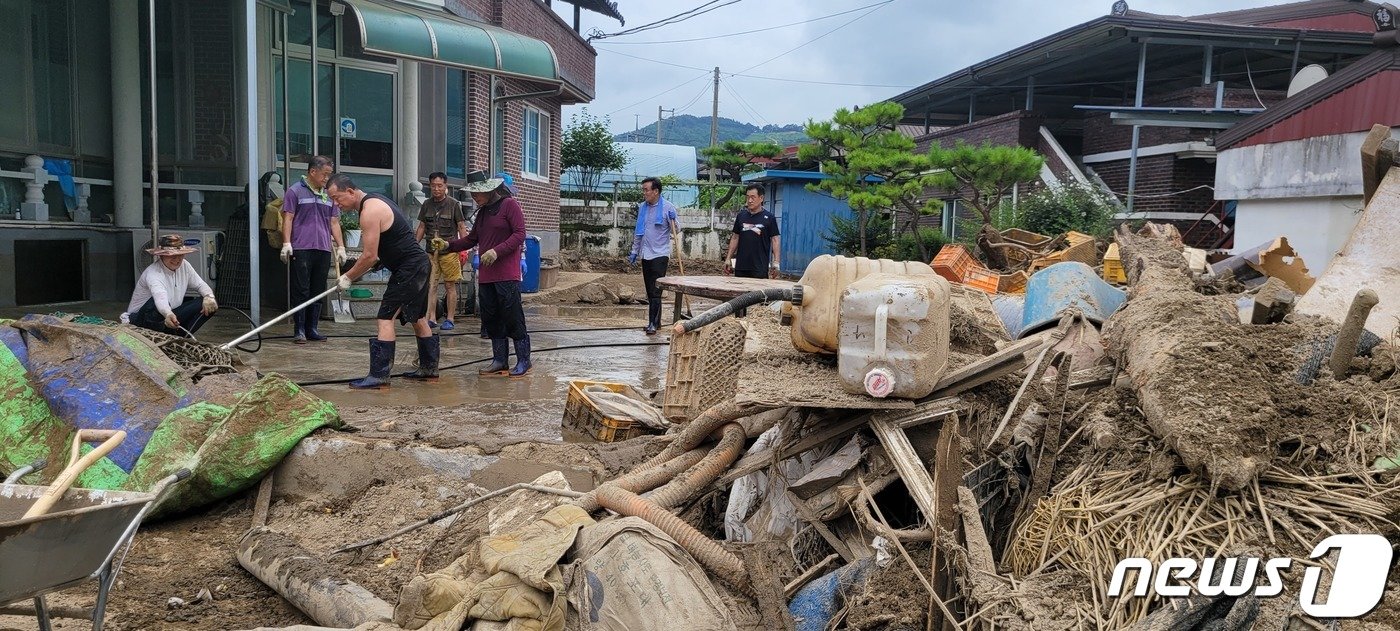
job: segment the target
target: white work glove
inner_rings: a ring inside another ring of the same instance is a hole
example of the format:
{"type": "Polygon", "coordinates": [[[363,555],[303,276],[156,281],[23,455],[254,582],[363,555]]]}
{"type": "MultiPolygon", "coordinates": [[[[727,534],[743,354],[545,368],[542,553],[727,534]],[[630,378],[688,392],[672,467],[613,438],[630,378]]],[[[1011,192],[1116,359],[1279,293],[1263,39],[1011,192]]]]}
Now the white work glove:
{"type": "Polygon", "coordinates": [[[213,315],[218,309],[218,305],[214,296],[210,295],[203,298],[202,305],[202,314],[206,316],[213,315]]]}
{"type": "Polygon", "coordinates": [[[178,318],[173,311],[165,315],[164,321],[167,328],[174,329],[180,329],[180,323],[178,318]]]}
{"type": "Polygon", "coordinates": [[[339,289],[343,291],[351,288],[352,282],[347,275],[342,274],[338,277],[337,282],[339,289]]]}
{"type": "Polygon", "coordinates": [[[289,262],[293,254],[293,246],[288,242],[284,242],[280,251],[280,258],[284,264],[289,262]]]}
{"type": "Polygon", "coordinates": [[[483,267],[488,266],[495,262],[498,256],[497,252],[493,249],[489,249],[480,254],[480,262],[483,267]]]}
{"type": "Polygon", "coordinates": [[[336,258],[335,263],[335,268],[338,270],[343,263],[349,259],[345,248],[342,246],[335,249],[334,257],[336,258]]]}

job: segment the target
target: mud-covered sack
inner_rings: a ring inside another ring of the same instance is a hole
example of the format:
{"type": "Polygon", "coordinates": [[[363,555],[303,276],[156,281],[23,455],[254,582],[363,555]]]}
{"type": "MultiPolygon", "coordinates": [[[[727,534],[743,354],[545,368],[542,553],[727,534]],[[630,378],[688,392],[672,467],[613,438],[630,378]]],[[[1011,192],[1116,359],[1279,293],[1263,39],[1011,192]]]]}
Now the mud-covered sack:
{"type": "Polygon", "coordinates": [[[303,437],[321,426],[341,424],[335,408],[275,373],[260,378],[253,372],[228,369],[222,374],[202,374],[182,366],[146,336],[128,325],[76,323],[52,316],[30,315],[20,320],[0,321],[0,472],[8,472],[44,457],[49,467],[24,481],[41,485],[55,478],[69,459],[69,442],[77,429],[124,430],[127,436],[117,448],[83,472],[75,485],[81,488],[142,491],[181,468],[190,468],[194,476],[178,485],[158,510],[166,513],[196,507],[248,488],[279,462],[303,437]]]}

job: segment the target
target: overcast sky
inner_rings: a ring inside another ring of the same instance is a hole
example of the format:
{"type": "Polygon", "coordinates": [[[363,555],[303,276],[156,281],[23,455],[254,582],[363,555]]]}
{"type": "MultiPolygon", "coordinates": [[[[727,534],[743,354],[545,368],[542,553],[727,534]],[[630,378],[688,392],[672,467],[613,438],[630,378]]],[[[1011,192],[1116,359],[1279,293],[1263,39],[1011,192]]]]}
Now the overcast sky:
{"type": "MultiPolygon", "coordinates": [[[[684,115],[707,116],[711,113],[711,69],[720,66],[719,115],[756,125],[802,123],[810,118],[827,119],[836,108],[876,102],[1060,30],[1108,14],[1113,0],[737,0],[719,0],[713,10],[682,22],[642,32],[598,40],[596,99],[588,105],[565,108],[563,125],[583,106],[596,116],[607,116],[615,133],[656,121],[658,105],[684,115]],[[732,37],[717,36],[804,22],[800,24],[732,37]]],[[[706,4],[708,0],[617,0],[627,24],[584,10],[581,31],[610,33],[651,23],[706,4]]],[[[1129,0],[1132,9],[1167,15],[1192,15],[1285,3],[1280,0],[1129,0]]],[[[572,5],[555,2],[556,11],[572,21],[572,5]]]]}

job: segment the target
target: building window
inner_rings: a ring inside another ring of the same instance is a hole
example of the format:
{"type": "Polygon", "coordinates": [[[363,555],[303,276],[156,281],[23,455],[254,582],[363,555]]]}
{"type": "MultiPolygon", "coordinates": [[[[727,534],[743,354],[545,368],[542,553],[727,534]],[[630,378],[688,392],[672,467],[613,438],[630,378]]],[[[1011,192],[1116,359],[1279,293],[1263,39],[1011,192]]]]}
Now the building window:
{"type": "Polygon", "coordinates": [[[446,110],[445,139],[446,157],[444,172],[451,178],[464,178],[466,173],[467,125],[466,100],[465,96],[466,86],[466,71],[448,68],[446,74],[445,106],[446,110]]]}
{"type": "Polygon", "coordinates": [[[522,135],[523,139],[522,156],[522,174],[548,179],[549,150],[548,143],[550,128],[550,117],[539,110],[531,107],[525,107],[523,116],[522,135]]]}

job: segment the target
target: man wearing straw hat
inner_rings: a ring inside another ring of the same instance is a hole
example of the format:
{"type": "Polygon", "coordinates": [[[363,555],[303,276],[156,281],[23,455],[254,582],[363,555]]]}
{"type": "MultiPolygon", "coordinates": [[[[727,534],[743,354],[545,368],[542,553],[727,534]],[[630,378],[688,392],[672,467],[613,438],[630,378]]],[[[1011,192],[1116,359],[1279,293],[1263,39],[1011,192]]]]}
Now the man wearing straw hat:
{"type": "Polygon", "coordinates": [[[465,189],[470,193],[477,208],[472,228],[467,235],[450,241],[446,251],[457,252],[477,247],[480,259],[480,269],[478,275],[481,318],[492,344],[492,363],[478,372],[483,376],[498,376],[508,374],[513,378],[528,374],[532,365],[530,358],[530,340],[527,332],[520,291],[522,250],[526,236],[523,211],[503,178],[489,178],[484,170],[468,173],[465,189]],[[509,340],[513,340],[517,358],[516,366],[508,369],[509,340]]]}
{"type": "Polygon", "coordinates": [[[158,246],[145,250],[158,258],[145,269],[138,280],[126,312],[121,315],[121,321],[150,330],[177,335],[192,335],[219,309],[213,291],[185,259],[185,255],[196,252],[196,248],[188,247],[179,234],[161,235],[158,246]],[[193,286],[201,297],[185,297],[186,291],[193,286]]]}
{"type": "Polygon", "coordinates": [[[440,354],[440,338],[433,333],[427,322],[427,287],[431,265],[428,254],[420,248],[409,219],[392,200],[379,193],[368,193],[358,188],[350,176],[343,173],[331,177],[327,188],[329,195],[342,210],[355,210],[359,212],[362,235],[362,256],[336,280],[343,291],[349,289],[353,281],[379,264],[391,272],[377,315],[377,336],[370,340],[370,369],[367,377],[349,382],[350,387],[358,389],[381,389],[389,386],[396,345],[394,319],[412,326],[416,337],[418,356],[418,369],[404,376],[417,379],[437,379],[440,354]]]}

